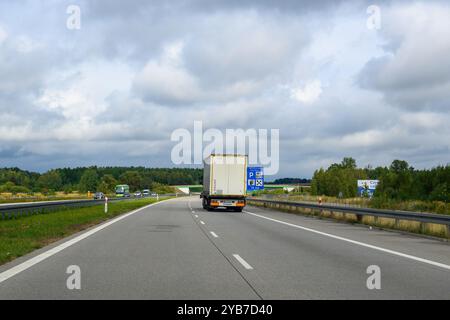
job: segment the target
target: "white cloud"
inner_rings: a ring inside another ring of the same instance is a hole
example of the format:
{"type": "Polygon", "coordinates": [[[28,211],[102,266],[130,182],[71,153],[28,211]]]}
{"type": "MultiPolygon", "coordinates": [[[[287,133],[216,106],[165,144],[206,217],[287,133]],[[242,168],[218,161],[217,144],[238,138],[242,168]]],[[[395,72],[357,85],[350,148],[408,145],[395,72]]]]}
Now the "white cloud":
{"type": "Polygon", "coordinates": [[[303,103],[310,104],[311,104],[318,100],[320,96],[322,93],[322,85],[320,80],[315,80],[306,84],[305,86],[291,89],[291,98],[303,103]]]}
{"type": "Polygon", "coordinates": [[[196,78],[194,77],[185,70],[182,63],[182,49],[183,47],[181,41],[174,44],[167,46],[159,59],[149,61],[141,72],[136,77],[134,83],[135,88],[145,99],[165,104],[189,102],[194,101],[198,98],[200,91],[196,78]]]}
{"type": "Polygon", "coordinates": [[[404,125],[408,127],[412,130],[416,132],[420,130],[420,131],[433,132],[442,132],[443,128],[448,127],[448,117],[442,116],[442,114],[427,112],[418,112],[414,113],[405,113],[400,116],[399,123],[404,125]]]}
{"type": "Polygon", "coordinates": [[[0,26],[0,46],[8,36],[8,35],[4,29],[0,26]]]}
{"type": "Polygon", "coordinates": [[[15,38],[14,42],[16,50],[20,53],[25,54],[30,53],[36,50],[41,49],[42,49],[43,45],[43,44],[36,41],[35,41],[29,37],[24,35],[22,35],[15,38]]]}

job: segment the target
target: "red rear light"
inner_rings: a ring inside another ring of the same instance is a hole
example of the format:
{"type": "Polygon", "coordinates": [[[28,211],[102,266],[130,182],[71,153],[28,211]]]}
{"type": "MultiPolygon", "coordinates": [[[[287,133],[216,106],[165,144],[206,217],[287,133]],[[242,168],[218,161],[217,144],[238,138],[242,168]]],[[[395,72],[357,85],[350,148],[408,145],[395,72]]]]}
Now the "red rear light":
{"type": "Polygon", "coordinates": [[[236,206],[240,207],[244,207],[245,205],[245,201],[241,200],[240,200],[236,202],[236,206]]]}

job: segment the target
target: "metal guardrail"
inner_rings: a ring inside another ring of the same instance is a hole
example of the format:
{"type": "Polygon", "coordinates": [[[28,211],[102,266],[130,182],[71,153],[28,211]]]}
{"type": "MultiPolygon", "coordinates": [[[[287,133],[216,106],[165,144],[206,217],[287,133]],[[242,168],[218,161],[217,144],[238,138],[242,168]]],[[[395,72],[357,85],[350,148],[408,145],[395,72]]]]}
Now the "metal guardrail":
{"type": "Polygon", "coordinates": [[[262,203],[266,206],[293,207],[298,207],[316,210],[321,210],[333,212],[351,213],[356,215],[358,221],[361,221],[363,215],[378,217],[382,217],[400,220],[407,220],[446,225],[450,229],[450,215],[427,213],[403,211],[378,209],[340,206],[321,204],[323,205],[306,203],[287,201],[270,200],[251,198],[246,199],[249,203],[253,202],[262,203]]]}
{"type": "MultiPolygon", "coordinates": [[[[97,205],[104,204],[105,200],[63,200],[59,201],[50,201],[40,202],[18,203],[4,204],[0,205],[0,220],[12,219],[30,215],[46,213],[57,209],[66,208],[75,208],[91,206],[97,205]]],[[[113,202],[117,201],[126,200],[121,198],[115,198],[113,199],[109,199],[108,202],[113,202]]]]}
{"type": "MultiPolygon", "coordinates": [[[[106,200],[62,200],[58,201],[33,202],[25,203],[20,203],[0,204],[0,220],[4,220],[45,213],[58,209],[69,208],[77,208],[98,205],[104,204],[106,200]]],[[[107,202],[128,201],[126,200],[145,199],[142,197],[136,198],[132,197],[127,198],[109,198],[107,202]]],[[[162,194],[157,197],[163,197],[180,196],[180,194],[162,194]]],[[[152,196],[146,198],[157,198],[152,196]]]]}

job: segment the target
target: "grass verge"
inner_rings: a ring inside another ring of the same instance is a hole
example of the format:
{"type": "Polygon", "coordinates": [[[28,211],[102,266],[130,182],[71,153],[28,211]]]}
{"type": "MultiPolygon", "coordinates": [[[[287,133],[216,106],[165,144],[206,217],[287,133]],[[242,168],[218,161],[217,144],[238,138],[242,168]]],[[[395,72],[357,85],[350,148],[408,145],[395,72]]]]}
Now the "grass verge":
{"type": "Polygon", "coordinates": [[[398,210],[418,212],[425,212],[450,215],[450,203],[439,201],[404,200],[404,201],[389,199],[375,197],[371,199],[362,197],[348,198],[340,198],[329,196],[317,196],[306,194],[300,194],[293,193],[289,194],[275,194],[273,199],[318,203],[319,198],[321,198],[324,204],[334,204],[355,206],[365,208],[387,209],[392,210],[398,210]]]}
{"type": "Polygon", "coordinates": [[[83,193],[73,192],[67,194],[63,192],[57,192],[51,195],[47,195],[40,193],[34,193],[30,194],[20,193],[15,194],[9,193],[0,193],[0,204],[7,203],[30,202],[45,201],[71,200],[84,199],[88,199],[87,194],[83,193]]]}
{"type": "Polygon", "coordinates": [[[153,198],[147,199],[113,202],[108,204],[108,213],[104,214],[104,205],[99,205],[82,208],[72,208],[55,211],[48,213],[25,217],[15,220],[0,220],[0,265],[13,260],[32,251],[43,247],[51,243],[119,215],[158,201],[153,198]]]}

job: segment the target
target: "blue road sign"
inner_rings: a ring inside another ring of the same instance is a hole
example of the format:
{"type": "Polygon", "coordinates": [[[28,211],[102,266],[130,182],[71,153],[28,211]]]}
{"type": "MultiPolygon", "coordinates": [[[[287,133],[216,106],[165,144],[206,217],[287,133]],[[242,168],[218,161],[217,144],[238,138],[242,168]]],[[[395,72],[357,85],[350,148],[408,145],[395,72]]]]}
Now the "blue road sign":
{"type": "Polygon", "coordinates": [[[371,198],[373,195],[376,189],[379,182],[379,180],[359,180],[357,181],[358,191],[358,195],[363,196],[367,196],[371,198]]]}
{"type": "Polygon", "coordinates": [[[248,167],[247,170],[247,191],[252,191],[263,190],[264,188],[264,171],[263,167],[248,167]]]}

